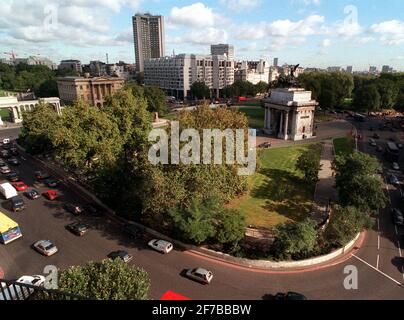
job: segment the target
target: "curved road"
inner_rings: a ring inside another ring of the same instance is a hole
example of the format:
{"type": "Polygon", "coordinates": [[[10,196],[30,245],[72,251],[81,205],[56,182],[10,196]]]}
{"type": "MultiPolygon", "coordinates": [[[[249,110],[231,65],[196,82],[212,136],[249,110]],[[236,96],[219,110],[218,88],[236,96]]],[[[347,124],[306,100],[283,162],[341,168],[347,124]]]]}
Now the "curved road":
{"type": "MultiPolygon", "coordinates": [[[[324,269],[310,272],[287,274],[279,274],[261,271],[250,271],[207,259],[185,252],[175,251],[168,255],[162,255],[148,249],[145,245],[147,239],[134,243],[124,236],[114,222],[86,217],[77,218],[61,209],[62,201],[83,202],[76,194],[62,185],[58,188],[62,197],[60,202],[49,202],[42,198],[35,201],[26,200],[27,210],[17,214],[10,212],[6,201],[2,200],[2,210],[19,223],[22,229],[24,237],[6,246],[0,245],[0,266],[5,270],[5,279],[14,279],[24,274],[42,273],[44,267],[51,264],[63,269],[69,266],[104,259],[109,252],[122,248],[134,255],[133,264],[142,267],[149,273],[152,282],[151,297],[158,300],[165,291],[173,290],[192,299],[209,300],[213,299],[246,300],[267,299],[278,292],[295,291],[303,293],[310,299],[404,299],[404,288],[398,284],[404,282],[402,270],[403,264],[398,245],[403,246],[403,242],[398,242],[398,236],[390,221],[388,211],[383,211],[380,216],[380,221],[373,231],[368,232],[362,248],[355,256],[338,265],[324,269]],[[215,276],[213,283],[209,286],[203,286],[182,277],[181,273],[185,268],[204,267],[213,271],[215,276]],[[59,252],[54,256],[49,258],[43,257],[30,249],[30,245],[40,239],[50,239],[58,246],[59,252]],[[359,286],[358,290],[345,290],[343,285],[345,277],[344,268],[348,265],[354,265],[358,268],[359,286]],[[91,230],[82,238],[75,237],[64,229],[65,224],[81,219],[91,226],[91,230]]],[[[39,168],[24,158],[21,165],[18,169],[24,182],[42,191],[47,188],[33,180],[33,172],[39,168]]],[[[18,135],[18,130],[0,130],[0,137],[18,135]]],[[[390,187],[390,193],[393,203],[398,203],[397,192],[390,187]]]]}

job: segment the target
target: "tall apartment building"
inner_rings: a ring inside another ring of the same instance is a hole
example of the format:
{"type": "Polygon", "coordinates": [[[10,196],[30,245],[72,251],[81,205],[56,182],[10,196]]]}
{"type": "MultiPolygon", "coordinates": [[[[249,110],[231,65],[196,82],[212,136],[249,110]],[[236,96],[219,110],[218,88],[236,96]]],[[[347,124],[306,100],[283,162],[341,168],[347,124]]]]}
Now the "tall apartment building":
{"type": "Polygon", "coordinates": [[[262,59],[259,61],[244,61],[239,64],[235,71],[235,81],[248,81],[254,84],[261,82],[269,83],[270,67],[268,62],[262,59]]]}
{"type": "Polygon", "coordinates": [[[382,73],[393,73],[393,68],[388,65],[384,65],[382,68],[382,73]]]}
{"type": "Polygon", "coordinates": [[[234,60],[235,58],[235,50],[233,45],[225,44],[219,44],[215,45],[211,45],[211,55],[226,55],[229,60],[234,60]]]}
{"type": "Polygon", "coordinates": [[[347,66],[346,72],[350,74],[354,73],[353,72],[353,66],[347,66]]]}
{"type": "Polygon", "coordinates": [[[58,69],[68,69],[73,70],[79,73],[82,73],[82,66],[81,61],[77,60],[62,60],[58,67],[58,69]]]}
{"type": "Polygon", "coordinates": [[[111,95],[122,88],[124,84],[124,80],[119,78],[99,77],[94,78],[78,77],[64,77],[57,80],[59,95],[61,101],[65,104],[71,104],[80,99],[97,107],[102,107],[107,96],[111,95]]]}
{"type": "Polygon", "coordinates": [[[277,68],[278,67],[279,59],[280,58],[274,58],[273,65],[273,67],[277,68]]]}
{"type": "Polygon", "coordinates": [[[136,67],[138,72],[143,72],[145,60],[153,58],[160,58],[165,56],[165,33],[164,16],[155,16],[148,14],[136,14],[132,19],[133,25],[134,43],[136,62],[136,67]]]}
{"type": "Polygon", "coordinates": [[[167,93],[180,99],[184,99],[191,96],[190,89],[193,83],[199,81],[203,81],[210,88],[212,96],[218,97],[223,88],[234,83],[234,61],[230,60],[226,57],[221,55],[204,55],[182,54],[171,57],[167,57],[155,59],[150,59],[145,62],[145,85],[151,85],[159,87],[167,92],[167,93]]]}

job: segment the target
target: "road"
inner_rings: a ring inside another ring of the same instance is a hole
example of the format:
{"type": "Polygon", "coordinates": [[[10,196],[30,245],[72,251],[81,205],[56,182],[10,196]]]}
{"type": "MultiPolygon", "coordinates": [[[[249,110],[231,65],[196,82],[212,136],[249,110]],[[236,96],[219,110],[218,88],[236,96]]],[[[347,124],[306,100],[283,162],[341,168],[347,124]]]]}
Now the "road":
{"type": "MultiPolygon", "coordinates": [[[[14,279],[24,274],[34,274],[41,273],[46,265],[54,265],[62,269],[72,265],[82,265],[89,261],[98,261],[106,258],[107,254],[118,249],[125,249],[134,256],[133,264],[143,268],[149,273],[152,282],[151,297],[158,300],[167,290],[173,290],[194,300],[219,300],[223,299],[238,300],[254,300],[267,299],[279,292],[296,291],[304,294],[310,299],[404,299],[404,289],[394,281],[402,281],[402,275],[392,264],[390,260],[398,255],[398,251],[394,244],[395,239],[391,233],[393,229],[386,219],[381,219],[381,232],[380,272],[371,267],[376,265],[376,238],[377,230],[370,232],[365,241],[364,246],[358,253],[358,258],[353,257],[341,264],[324,269],[310,272],[286,274],[246,270],[196,256],[187,252],[175,251],[168,255],[162,255],[148,249],[145,245],[147,239],[137,242],[130,241],[114,222],[98,218],[81,217],[77,218],[64,211],[61,206],[64,201],[82,202],[83,200],[63,185],[57,189],[61,195],[60,201],[54,202],[47,201],[42,198],[34,201],[26,200],[27,207],[25,211],[16,214],[9,211],[6,202],[2,203],[2,210],[19,223],[24,234],[23,238],[9,244],[0,246],[0,266],[5,270],[5,279],[14,279]],[[180,275],[184,269],[202,266],[214,272],[215,277],[211,286],[204,286],[184,278],[180,275]],[[59,247],[59,253],[47,259],[29,248],[38,239],[50,239],[59,247]],[[345,277],[344,268],[348,265],[354,265],[358,268],[359,284],[358,290],[346,290],[343,285],[345,277]],[[90,226],[91,230],[82,238],[75,237],[64,229],[65,225],[77,220],[82,220],[90,226]]],[[[36,183],[32,176],[37,167],[31,162],[24,159],[19,170],[23,181],[41,191],[46,189],[43,185],[36,183]]],[[[5,131],[0,131],[0,138],[10,134],[5,131]]]]}

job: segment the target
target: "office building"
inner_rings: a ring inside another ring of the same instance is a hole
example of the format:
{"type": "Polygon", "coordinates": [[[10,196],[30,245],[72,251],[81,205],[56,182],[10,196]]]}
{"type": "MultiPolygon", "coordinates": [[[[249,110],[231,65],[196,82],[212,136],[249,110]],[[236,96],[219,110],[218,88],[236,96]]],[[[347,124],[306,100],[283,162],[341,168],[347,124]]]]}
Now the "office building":
{"type": "Polygon", "coordinates": [[[136,66],[138,72],[143,72],[145,60],[164,57],[165,53],[165,35],[164,16],[155,16],[148,14],[136,14],[132,19],[133,23],[134,45],[135,50],[136,66]]]}
{"type": "Polygon", "coordinates": [[[352,66],[348,66],[346,70],[347,73],[352,74],[353,72],[353,67],[352,66]]]}
{"type": "Polygon", "coordinates": [[[57,81],[60,99],[65,104],[71,104],[78,100],[82,100],[96,107],[102,107],[107,96],[111,95],[122,88],[124,84],[124,80],[119,78],[109,77],[98,77],[92,78],[88,77],[69,77],[59,78],[57,81]]]}
{"type": "Polygon", "coordinates": [[[393,73],[393,68],[387,65],[384,65],[382,68],[382,73],[393,73]]]}
{"type": "Polygon", "coordinates": [[[96,77],[106,76],[107,74],[107,67],[106,63],[99,61],[90,61],[89,67],[91,76],[96,77]]]}
{"type": "Polygon", "coordinates": [[[222,55],[220,56],[226,55],[229,60],[234,60],[235,58],[235,50],[233,45],[225,44],[219,44],[215,45],[211,45],[211,55],[222,55]]]}
{"type": "Polygon", "coordinates": [[[331,66],[333,67],[328,67],[327,70],[329,72],[341,72],[341,70],[342,68],[338,66],[331,66]]]}
{"type": "Polygon", "coordinates": [[[244,61],[238,64],[235,71],[235,81],[248,81],[254,84],[261,82],[269,83],[270,68],[268,62],[261,59],[260,61],[244,61]]]}
{"type": "Polygon", "coordinates": [[[75,71],[79,73],[82,73],[82,65],[80,61],[78,60],[62,60],[59,66],[58,65],[58,69],[67,69],[75,71]]]}
{"type": "Polygon", "coordinates": [[[145,85],[151,85],[159,87],[167,92],[166,93],[179,99],[191,98],[190,88],[193,83],[199,81],[203,82],[210,88],[212,97],[219,97],[220,91],[225,87],[234,83],[234,60],[229,60],[226,56],[218,55],[204,55],[182,54],[171,57],[167,57],[155,59],[150,59],[145,62],[145,85]]]}
{"type": "Polygon", "coordinates": [[[57,67],[55,63],[53,63],[50,59],[43,57],[33,56],[31,56],[27,58],[16,58],[12,60],[13,64],[15,65],[22,64],[26,64],[32,66],[37,66],[39,65],[46,66],[50,69],[52,70],[56,70],[57,67]]]}
{"type": "Polygon", "coordinates": [[[280,58],[274,58],[273,67],[277,68],[278,67],[279,59],[280,58]]]}

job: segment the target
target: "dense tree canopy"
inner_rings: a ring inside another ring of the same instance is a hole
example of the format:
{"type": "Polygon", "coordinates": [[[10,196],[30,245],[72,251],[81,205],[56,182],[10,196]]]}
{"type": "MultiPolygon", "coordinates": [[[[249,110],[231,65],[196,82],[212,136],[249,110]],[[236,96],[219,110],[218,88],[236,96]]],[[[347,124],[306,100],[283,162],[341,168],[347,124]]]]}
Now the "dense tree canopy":
{"type": "Polygon", "coordinates": [[[165,115],[168,111],[167,103],[164,91],[157,87],[153,86],[145,86],[137,84],[137,82],[130,82],[126,84],[126,88],[130,89],[135,97],[142,99],[142,98],[146,99],[147,103],[147,108],[149,112],[157,112],[161,115],[165,115]]]}
{"type": "Polygon", "coordinates": [[[199,99],[206,99],[210,98],[211,94],[209,87],[202,81],[195,81],[191,86],[191,93],[194,98],[199,99]]]}
{"type": "Polygon", "coordinates": [[[61,273],[59,283],[59,290],[89,299],[102,300],[145,300],[149,299],[150,280],[148,274],[142,269],[133,267],[125,263],[120,259],[113,260],[108,259],[100,262],[90,262],[83,266],[74,266],[67,269],[61,273]]]}

